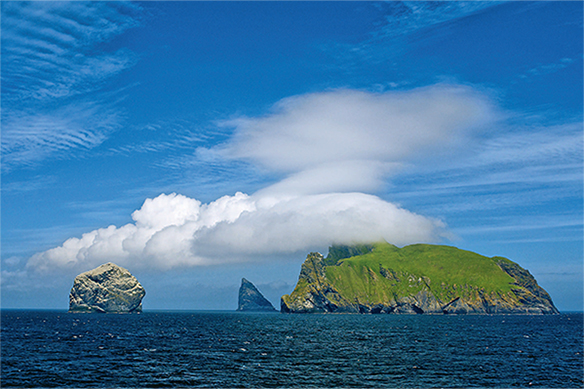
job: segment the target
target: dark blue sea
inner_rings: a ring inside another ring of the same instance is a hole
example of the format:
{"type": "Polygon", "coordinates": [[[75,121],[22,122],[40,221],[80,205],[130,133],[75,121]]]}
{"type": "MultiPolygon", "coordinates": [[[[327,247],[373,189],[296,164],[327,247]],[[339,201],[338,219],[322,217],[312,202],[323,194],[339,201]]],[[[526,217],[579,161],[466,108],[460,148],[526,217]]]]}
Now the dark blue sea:
{"type": "Polygon", "coordinates": [[[224,312],[145,312],[141,314],[71,314],[60,311],[19,311],[3,310],[1,314],[1,387],[375,387],[379,388],[434,387],[562,387],[566,388],[583,387],[583,313],[569,313],[553,316],[490,316],[360,315],[320,314],[303,315],[224,312]]]}

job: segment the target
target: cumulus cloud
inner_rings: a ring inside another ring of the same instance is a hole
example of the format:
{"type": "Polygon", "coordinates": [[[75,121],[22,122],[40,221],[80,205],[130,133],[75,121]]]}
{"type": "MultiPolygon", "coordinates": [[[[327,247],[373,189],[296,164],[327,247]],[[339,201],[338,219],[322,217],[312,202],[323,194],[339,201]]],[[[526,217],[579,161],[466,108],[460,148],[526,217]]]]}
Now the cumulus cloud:
{"type": "Polygon", "coordinates": [[[388,175],[410,157],[464,138],[473,130],[493,120],[497,116],[487,98],[470,87],[451,85],[438,85],[405,92],[378,93],[350,90],[341,90],[297,96],[280,101],[268,115],[255,118],[236,118],[219,125],[234,128],[233,137],[225,144],[208,149],[199,149],[198,153],[226,159],[245,160],[282,175],[281,180],[251,195],[237,193],[206,204],[178,194],[162,195],[145,201],[142,207],[131,215],[134,222],[121,227],[110,226],[67,240],[62,246],[34,255],[27,265],[33,269],[49,269],[53,267],[86,268],[111,260],[126,266],[165,269],[245,261],[255,257],[300,252],[336,243],[353,243],[385,240],[398,245],[440,241],[446,234],[444,223],[411,212],[371,194],[385,181],[388,175]]]}
{"type": "Polygon", "coordinates": [[[222,221],[209,228],[205,228],[195,233],[196,245],[193,246],[196,253],[206,256],[217,255],[230,255],[234,253],[259,254],[290,253],[334,243],[354,243],[387,240],[399,245],[415,242],[428,241],[436,241],[443,237],[443,223],[417,215],[372,195],[360,193],[328,193],[330,194],[310,195],[281,199],[250,196],[254,206],[254,211],[242,212],[234,222],[222,221]]]}
{"type": "Polygon", "coordinates": [[[203,204],[197,200],[173,193],[146,200],[141,208],[132,214],[133,222],[118,228],[111,226],[83,234],[81,238],[69,238],[62,246],[34,255],[28,262],[28,268],[47,270],[55,266],[69,268],[84,268],[96,266],[106,261],[111,261],[134,268],[169,269],[184,266],[206,265],[249,260],[254,255],[290,253],[328,244],[389,240],[397,244],[438,240],[444,232],[442,223],[404,210],[375,196],[359,193],[338,193],[282,198],[269,198],[238,193],[233,196],[225,196],[211,203],[203,204]]]}

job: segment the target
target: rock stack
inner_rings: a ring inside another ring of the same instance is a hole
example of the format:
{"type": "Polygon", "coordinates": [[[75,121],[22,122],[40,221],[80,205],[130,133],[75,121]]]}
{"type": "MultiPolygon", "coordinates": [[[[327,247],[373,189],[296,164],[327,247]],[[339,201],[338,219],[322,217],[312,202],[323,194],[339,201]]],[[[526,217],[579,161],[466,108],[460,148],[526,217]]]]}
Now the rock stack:
{"type": "Polygon", "coordinates": [[[145,295],[145,290],[135,277],[127,270],[112,263],[107,263],[77,276],[74,281],[70,294],[69,312],[130,313],[142,311],[142,300],[145,295]]]}
{"type": "Polygon", "coordinates": [[[243,277],[239,293],[239,300],[238,307],[237,311],[258,312],[272,312],[277,310],[273,306],[259,291],[251,282],[244,278],[243,277]]]}

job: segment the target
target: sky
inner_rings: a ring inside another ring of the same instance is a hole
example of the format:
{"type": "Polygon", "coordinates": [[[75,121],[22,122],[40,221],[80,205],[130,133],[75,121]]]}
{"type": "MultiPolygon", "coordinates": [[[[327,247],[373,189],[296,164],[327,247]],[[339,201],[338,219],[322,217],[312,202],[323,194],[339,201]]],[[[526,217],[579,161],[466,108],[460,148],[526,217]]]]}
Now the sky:
{"type": "Polygon", "coordinates": [[[326,254],[329,245],[384,240],[399,246],[417,243],[447,244],[484,255],[508,257],[530,271],[561,311],[583,311],[583,2],[130,2],[1,2],[1,308],[66,309],[74,276],[109,261],[129,269],[145,287],[144,309],[231,310],[237,308],[237,292],[243,276],[255,284],[277,308],[280,296],[292,292],[305,256],[314,250],[326,254]]]}

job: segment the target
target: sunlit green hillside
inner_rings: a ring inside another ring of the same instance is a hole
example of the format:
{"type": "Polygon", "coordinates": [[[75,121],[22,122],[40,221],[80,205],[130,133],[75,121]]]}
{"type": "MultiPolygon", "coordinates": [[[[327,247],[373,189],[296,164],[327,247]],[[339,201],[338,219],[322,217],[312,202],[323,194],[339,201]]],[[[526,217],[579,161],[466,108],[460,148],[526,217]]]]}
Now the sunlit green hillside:
{"type": "Polygon", "coordinates": [[[436,297],[443,301],[447,301],[455,296],[456,291],[482,290],[487,293],[495,292],[504,293],[510,292],[514,279],[501,269],[495,260],[469,251],[462,250],[452,247],[421,244],[401,248],[385,243],[374,244],[374,249],[366,254],[339,260],[335,266],[326,266],[326,276],[339,293],[358,297],[360,301],[371,303],[391,300],[392,295],[405,296],[419,291],[426,287],[432,291],[436,297]]]}
{"type": "Polygon", "coordinates": [[[549,296],[538,284],[529,272],[510,260],[499,257],[491,258],[449,246],[418,244],[399,248],[386,242],[365,245],[331,247],[326,258],[317,253],[310,253],[302,267],[298,283],[291,295],[282,296],[282,310],[286,312],[322,312],[423,313],[557,313],[549,296]]]}

